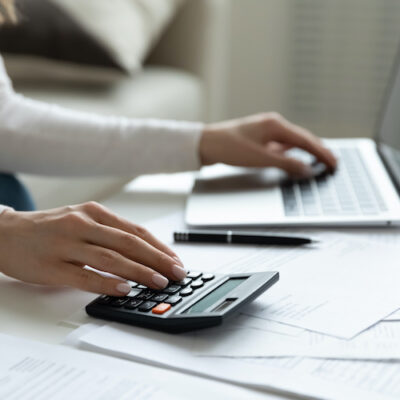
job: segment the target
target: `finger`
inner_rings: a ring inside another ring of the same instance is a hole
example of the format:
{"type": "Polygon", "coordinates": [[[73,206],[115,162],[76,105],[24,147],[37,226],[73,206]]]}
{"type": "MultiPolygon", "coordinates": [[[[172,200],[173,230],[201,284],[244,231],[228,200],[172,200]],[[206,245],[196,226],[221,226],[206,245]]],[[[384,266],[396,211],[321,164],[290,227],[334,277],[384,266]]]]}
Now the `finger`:
{"type": "Polygon", "coordinates": [[[51,284],[58,285],[60,284],[77,288],[85,291],[113,296],[125,296],[130,292],[131,288],[127,282],[117,278],[107,277],[101,275],[97,273],[68,263],[64,263],[56,269],[52,279],[56,280],[51,284]]]}
{"type": "Polygon", "coordinates": [[[281,154],[283,154],[289,150],[293,148],[293,146],[288,144],[285,144],[277,142],[271,141],[273,142],[270,142],[265,145],[267,150],[270,152],[281,154]]]}
{"type": "Polygon", "coordinates": [[[285,171],[290,175],[295,177],[308,178],[312,176],[312,171],[311,167],[305,164],[301,161],[291,157],[287,157],[287,156],[274,153],[269,153],[266,155],[266,159],[269,165],[273,167],[276,167],[285,171]]]}
{"type": "Polygon", "coordinates": [[[241,140],[237,145],[237,148],[234,153],[234,157],[228,161],[229,164],[247,167],[255,167],[259,168],[268,167],[276,167],[284,170],[291,175],[302,177],[310,177],[311,174],[310,167],[301,162],[301,161],[268,151],[264,146],[258,143],[245,140],[241,140]]]}
{"type": "Polygon", "coordinates": [[[87,265],[100,271],[111,273],[125,279],[137,282],[149,287],[156,289],[161,289],[166,287],[169,282],[166,278],[152,269],[144,265],[126,258],[117,252],[112,250],[97,246],[88,244],[83,247],[82,246],[71,251],[68,258],[68,262],[70,263],[82,265],[87,265]]]}
{"type": "Polygon", "coordinates": [[[135,224],[125,219],[120,217],[109,210],[105,207],[97,203],[90,202],[84,205],[86,211],[97,223],[118,229],[131,234],[137,236],[151,245],[161,251],[173,258],[183,267],[183,264],[175,252],[159,240],[146,229],[143,227],[135,224]]]}
{"type": "Polygon", "coordinates": [[[317,159],[325,164],[332,169],[336,169],[337,160],[331,151],[324,146],[320,140],[310,132],[305,129],[282,118],[275,121],[274,126],[270,133],[270,139],[301,148],[314,155],[317,159]]]}
{"type": "Polygon", "coordinates": [[[92,244],[115,251],[124,257],[157,271],[166,277],[171,280],[183,280],[186,276],[186,271],[175,259],[151,245],[137,236],[131,234],[118,229],[96,223],[96,225],[89,227],[84,236],[84,240],[92,244]]]}

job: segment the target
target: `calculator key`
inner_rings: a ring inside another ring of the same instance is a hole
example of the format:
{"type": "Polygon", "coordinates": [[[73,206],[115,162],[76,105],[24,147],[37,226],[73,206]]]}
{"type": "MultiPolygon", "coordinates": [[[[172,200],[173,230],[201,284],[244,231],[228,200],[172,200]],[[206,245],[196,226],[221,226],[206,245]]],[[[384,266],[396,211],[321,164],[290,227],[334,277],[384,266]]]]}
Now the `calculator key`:
{"type": "Polygon", "coordinates": [[[204,286],[204,284],[203,280],[199,279],[201,280],[197,280],[193,282],[192,281],[191,288],[193,289],[197,289],[203,286],[204,286]]]}
{"type": "Polygon", "coordinates": [[[162,302],[164,301],[169,297],[168,294],[158,294],[154,295],[151,299],[152,301],[157,302],[162,302]]]}
{"type": "Polygon", "coordinates": [[[202,279],[205,283],[206,282],[213,280],[215,276],[212,274],[203,274],[202,279]]]}
{"type": "Polygon", "coordinates": [[[125,297],[121,298],[116,298],[111,304],[112,307],[120,307],[126,303],[129,299],[125,297]]]}
{"type": "Polygon", "coordinates": [[[170,309],[171,309],[171,304],[163,303],[161,303],[152,309],[152,313],[160,315],[165,313],[166,312],[170,309]]]}
{"type": "Polygon", "coordinates": [[[138,285],[137,288],[140,289],[147,289],[147,287],[143,285],[138,285]]]}
{"type": "Polygon", "coordinates": [[[99,304],[103,304],[103,305],[111,303],[115,298],[116,297],[109,296],[107,295],[103,295],[99,297],[96,302],[99,304]]]}
{"type": "Polygon", "coordinates": [[[135,297],[141,293],[142,291],[141,289],[133,288],[132,288],[130,292],[127,295],[127,297],[135,297]]]}
{"type": "Polygon", "coordinates": [[[138,283],[137,283],[133,281],[128,281],[129,285],[130,283],[131,288],[134,288],[138,286],[138,283]]]}
{"type": "Polygon", "coordinates": [[[136,308],[143,303],[143,301],[138,299],[130,299],[124,306],[124,308],[132,310],[136,308]]]}
{"type": "Polygon", "coordinates": [[[187,277],[193,279],[193,280],[197,279],[202,276],[202,273],[201,272],[191,271],[187,273],[187,277]]]}
{"type": "Polygon", "coordinates": [[[138,309],[139,311],[146,312],[150,310],[156,306],[157,306],[157,303],[149,301],[147,301],[140,305],[138,309]]]}
{"type": "Polygon", "coordinates": [[[180,281],[174,282],[175,284],[181,286],[181,287],[185,287],[189,285],[192,281],[192,279],[190,278],[184,278],[184,279],[180,281]]]}
{"type": "Polygon", "coordinates": [[[172,305],[173,306],[179,303],[182,299],[180,296],[176,295],[172,296],[169,296],[168,299],[165,300],[165,302],[172,305]]]}
{"type": "Polygon", "coordinates": [[[170,294],[174,294],[178,292],[181,288],[180,286],[174,284],[169,286],[163,290],[163,293],[170,294]]]}
{"type": "Polygon", "coordinates": [[[189,287],[188,287],[184,289],[180,292],[180,295],[186,297],[184,296],[188,296],[192,294],[193,293],[193,289],[189,287]]]}
{"type": "Polygon", "coordinates": [[[137,297],[138,299],[145,300],[149,300],[154,294],[154,292],[148,289],[147,290],[143,290],[137,297]]]}

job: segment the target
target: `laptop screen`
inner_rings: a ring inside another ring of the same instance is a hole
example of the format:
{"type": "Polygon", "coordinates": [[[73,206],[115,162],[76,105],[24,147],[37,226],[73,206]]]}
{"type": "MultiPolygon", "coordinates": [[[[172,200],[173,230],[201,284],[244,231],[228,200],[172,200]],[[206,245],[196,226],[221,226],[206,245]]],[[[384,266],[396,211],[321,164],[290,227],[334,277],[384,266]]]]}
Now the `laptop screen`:
{"type": "Polygon", "coordinates": [[[388,86],[384,107],[383,107],[380,121],[380,125],[378,128],[377,140],[378,150],[390,173],[398,189],[400,189],[400,52],[395,63],[395,65],[391,80],[388,86]]]}

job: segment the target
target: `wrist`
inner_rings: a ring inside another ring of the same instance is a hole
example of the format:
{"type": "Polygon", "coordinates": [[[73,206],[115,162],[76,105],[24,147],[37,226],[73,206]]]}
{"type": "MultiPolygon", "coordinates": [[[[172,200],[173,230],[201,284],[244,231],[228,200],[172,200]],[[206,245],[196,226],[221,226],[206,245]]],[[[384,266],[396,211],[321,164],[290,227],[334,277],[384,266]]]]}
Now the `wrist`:
{"type": "Polygon", "coordinates": [[[220,139],[218,134],[218,130],[213,127],[215,125],[209,124],[204,127],[200,141],[199,145],[199,149],[200,159],[202,166],[212,165],[218,162],[215,154],[219,145],[220,139]]]}
{"type": "Polygon", "coordinates": [[[0,205],[0,216],[4,213],[11,211],[15,211],[14,210],[13,208],[8,206],[0,205]]]}

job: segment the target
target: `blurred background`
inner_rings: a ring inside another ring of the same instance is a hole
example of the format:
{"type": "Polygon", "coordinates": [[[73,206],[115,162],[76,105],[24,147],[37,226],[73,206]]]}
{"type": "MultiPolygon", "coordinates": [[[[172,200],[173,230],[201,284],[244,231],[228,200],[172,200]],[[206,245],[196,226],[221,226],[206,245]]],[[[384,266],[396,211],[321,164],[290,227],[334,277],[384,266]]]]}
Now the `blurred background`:
{"type": "Polygon", "coordinates": [[[383,94],[400,39],[400,2],[396,0],[232,0],[231,41],[230,64],[227,87],[226,116],[239,116],[259,110],[277,110],[289,118],[311,128],[319,135],[329,137],[371,136],[383,94]]]}
{"type": "MultiPolygon", "coordinates": [[[[83,111],[139,118],[151,117],[173,119],[214,121],[269,110],[277,111],[296,123],[304,125],[321,137],[372,137],[384,92],[400,41],[400,0],[117,0],[18,0],[19,25],[2,27],[0,37],[0,49],[16,90],[29,97],[83,111]]],[[[118,190],[132,178],[68,179],[23,176],[24,181],[29,185],[40,208],[102,198],[118,190]]]]}

